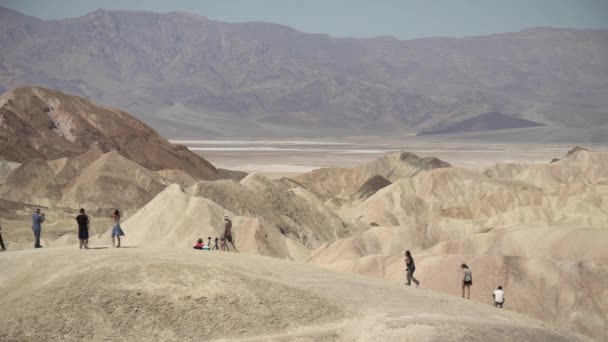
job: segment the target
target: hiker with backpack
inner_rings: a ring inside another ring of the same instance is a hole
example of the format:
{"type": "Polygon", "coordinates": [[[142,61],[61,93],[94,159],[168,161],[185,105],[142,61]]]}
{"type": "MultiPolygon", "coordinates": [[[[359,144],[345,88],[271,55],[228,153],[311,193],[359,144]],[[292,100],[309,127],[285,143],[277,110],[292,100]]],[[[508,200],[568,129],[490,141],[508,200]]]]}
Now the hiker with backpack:
{"type": "Polygon", "coordinates": [[[465,290],[466,292],[466,298],[470,300],[470,289],[473,284],[472,276],[472,272],[466,264],[461,264],[461,269],[463,270],[462,291],[462,297],[465,298],[465,290]]]}

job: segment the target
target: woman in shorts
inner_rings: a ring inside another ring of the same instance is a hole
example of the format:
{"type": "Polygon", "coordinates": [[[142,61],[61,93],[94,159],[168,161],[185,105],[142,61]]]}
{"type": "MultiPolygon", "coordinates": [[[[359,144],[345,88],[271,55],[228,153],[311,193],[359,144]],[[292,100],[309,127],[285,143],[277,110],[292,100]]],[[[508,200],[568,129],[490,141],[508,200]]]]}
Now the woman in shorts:
{"type": "Polygon", "coordinates": [[[109,216],[113,219],[112,238],[113,247],[121,248],[121,244],[120,237],[125,235],[123,231],[120,226],[120,214],[118,209],[117,209],[109,216]],[[115,239],[117,240],[117,244],[115,246],[115,239]]]}

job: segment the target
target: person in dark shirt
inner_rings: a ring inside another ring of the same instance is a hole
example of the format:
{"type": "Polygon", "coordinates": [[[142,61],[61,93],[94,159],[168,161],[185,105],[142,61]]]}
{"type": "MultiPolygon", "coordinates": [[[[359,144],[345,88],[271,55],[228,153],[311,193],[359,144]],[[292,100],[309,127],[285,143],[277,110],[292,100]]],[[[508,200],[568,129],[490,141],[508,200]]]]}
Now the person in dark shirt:
{"type": "Polygon", "coordinates": [[[415,269],[415,263],[413,258],[409,250],[405,252],[405,255],[406,277],[407,280],[406,285],[410,286],[412,281],[416,284],[417,287],[419,287],[420,283],[414,276],[415,269]]]}
{"type": "Polygon", "coordinates": [[[80,245],[79,249],[88,249],[88,245],[89,233],[90,222],[88,217],[85,213],[85,209],[81,208],[80,213],[76,218],[78,225],[78,234],[80,245]]]}

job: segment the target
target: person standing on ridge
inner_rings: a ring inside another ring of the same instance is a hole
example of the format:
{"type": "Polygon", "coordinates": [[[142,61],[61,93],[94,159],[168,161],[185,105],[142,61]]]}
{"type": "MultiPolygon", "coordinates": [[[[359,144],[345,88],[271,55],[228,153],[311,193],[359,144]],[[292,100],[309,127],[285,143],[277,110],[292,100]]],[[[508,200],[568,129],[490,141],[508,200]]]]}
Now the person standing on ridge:
{"type": "Polygon", "coordinates": [[[502,286],[497,286],[499,287],[495,290],[494,290],[492,295],[494,298],[495,307],[500,308],[502,308],[505,300],[505,296],[504,298],[505,293],[502,288],[502,286]]]}
{"type": "Polygon", "coordinates": [[[2,238],[1,225],[0,226],[0,247],[2,251],[5,251],[6,249],[2,238]]]}
{"type": "Polygon", "coordinates": [[[461,267],[463,271],[462,290],[462,297],[465,298],[465,289],[466,291],[466,298],[470,300],[470,289],[473,284],[472,276],[472,272],[466,264],[462,264],[461,267]]]}
{"type": "Polygon", "coordinates": [[[80,212],[76,219],[78,226],[78,234],[80,246],[78,247],[81,249],[88,249],[88,245],[89,233],[90,224],[89,217],[85,214],[85,210],[82,207],[79,212],[80,212]]]}
{"type": "Polygon", "coordinates": [[[228,215],[224,216],[224,222],[223,226],[224,230],[223,236],[224,245],[222,246],[223,248],[225,244],[226,249],[229,251],[229,249],[227,243],[228,242],[232,245],[233,249],[236,249],[235,245],[233,241],[232,232],[232,223],[228,216],[226,216],[228,215]]]}
{"type": "Polygon", "coordinates": [[[409,250],[405,252],[405,259],[406,273],[407,281],[406,285],[410,286],[412,281],[416,284],[417,287],[419,287],[420,283],[414,276],[415,268],[415,263],[413,258],[409,250]]]}
{"type": "Polygon", "coordinates": [[[45,218],[45,214],[41,213],[40,209],[36,209],[36,210],[32,217],[32,229],[34,234],[35,240],[34,248],[41,248],[40,242],[41,230],[43,221],[44,222],[45,218]]]}

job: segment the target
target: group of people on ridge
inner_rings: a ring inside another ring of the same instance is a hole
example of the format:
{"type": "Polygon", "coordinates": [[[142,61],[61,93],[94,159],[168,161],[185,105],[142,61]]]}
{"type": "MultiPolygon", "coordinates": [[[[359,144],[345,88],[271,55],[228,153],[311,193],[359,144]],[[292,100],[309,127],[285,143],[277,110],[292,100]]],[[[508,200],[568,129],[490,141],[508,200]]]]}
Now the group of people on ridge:
{"type": "Polygon", "coordinates": [[[216,250],[229,251],[228,242],[232,245],[233,250],[236,249],[233,239],[232,234],[232,223],[228,216],[224,216],[223,230],[223,234],[221,238],[216,237],[214,241],[215,242],[212,246],[212,238],[208,236],[208,242],[205,246],[203,239],[199,238],[193,248],[199,250],[216,250]],[[218,240],[220,240],[222,244],[218,245],[218,240]]]}
{"type": "MultiPolygon", "coordinates": [[[[409,250],[405,252],[405,263],[406,279],[407,281],[405,285],[411,286],[412,280],[418,288],[421,282],[414,277],[414,273],[416,268],[415,263],[410,251],[409,250]]],[[[465,293],[467,299],[470,299],[470,290],[473,283],[472,272],[467,264],[462,264],[461,268],[463,272],[462,285],[462,297],[465,298],[465,293]]],[[[502,308],[505,300],[505,294],[502,288],[502,286],[498,286],[496,290],[494,290],[492,296],[494,297],[494,301],[495,307],[502,308]]]]}
{"type": "MultiPolygon", "coordinates": [[[[211,237],[207,238],[209,239],[209,243],[205,246],[202,239],[198,239],[197,243],[193,249],[210,250],[225,250],[229,251],[228,243],[232,244],[232,249],[236,249],[233,241],[232,232],[232,223],[228,216],[224,216],[223,231],[223,235],[220,239],[216,238],[214,247],[211,246],[211,237]],[[218,240],[221,240],[221,245],[218,245],[218,240]]],[[[89,249],[88,245],[90,224],[90,218],[85,214],[85,209],[81,208],[76,219],[78,229],[79,249],[89,249]]],[[[112,228],[111,232],[112,246],[117,248],[121,248],[121,239],[125,234],[120,225],[121,214],[119,210],[115,209],[109,217],[112,219],[112,228]]],[[[45,213],[42,213],[40,209],[36,209],[32,217],[32,230],[34,234],[34,248],[41,248],[40,239],[42,229],[42,225],[45,220],[45,213]]],[[[0,246],[3,251],[5,249],[0,230],[0,246]]]]}
{"type": "MultiPolygon", "coordinates": [[[[79,214],[76,218],[78,229],[79,249],[89,249],[88,245],[90,224],[90,220],[88,216],[85,212],[85,209],[81,208],[79,214]]],[[[121,216],[119,210],[115,209],[109,217],[111,218],[113,222],[111,235],[113,247],[121,248],[121,242],[120,238],[125,235],[120,225],[120,220],[121,216]]],[[[36,209],[32,217],[32,230],[34,234],[34,248],[41,248],[40,240],[42,228],[42,224],[46,218],[45,213],[42,213],[40,209],[36,209]]]]}

